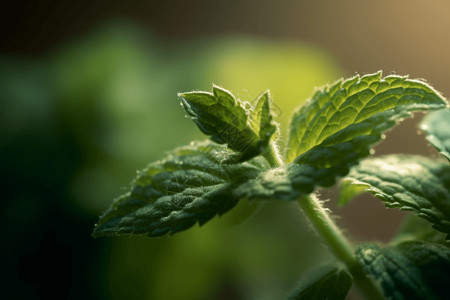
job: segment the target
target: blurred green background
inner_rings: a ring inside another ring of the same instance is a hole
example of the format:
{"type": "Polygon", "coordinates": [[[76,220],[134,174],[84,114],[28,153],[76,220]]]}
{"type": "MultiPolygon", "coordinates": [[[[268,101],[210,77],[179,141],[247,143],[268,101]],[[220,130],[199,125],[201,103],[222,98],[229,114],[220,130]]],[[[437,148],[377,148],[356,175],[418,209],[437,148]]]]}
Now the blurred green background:
{"type": "MultiPolygon", "coordinates": [[[[277,121],[282,125],[280,144],[285,142],[288,122],[293,110],[312,94],[315,87],[355,73],[367,73],[379,70],[425,78],[445,95],[450,93],[447,70],[450,63],[449,19],[446,15],[450,4],[438,0],[432,4],[413,1],[406,7],[399,3],[351,1],[235,1],[168,1],[159,3],[140,1],[111,3],[98,0],[87,3],[78,1],[45,2],[23,1],[2,12],[0,59],[0,143],[3,198],[0,205],[1,261],[3,277],[0,295],[13,299],[284,299],[308,268],[332,258],[294,205],[287,203],[268,203],[264,205],[243,202],[230,212],[206,224],[172,236],[154,239],[131,237],[92,239],[90,235],[98,216],[114,198],[124,192],[137,170],[162,157],[165,151],[203,137],[178,104],[177,91],[210,90],[213,83],[229,89],[242,100],[250,101],[261,92],[270,89],[278,109],[277,121]]],[[[371,197],[351,203],[346,209],[332,208],[344,218],[337,220],[355,240],[389,239],[403,215],[395,211],[387,211],[371,197]]],[[[405,152],[436,155],[416,133],[417,118],[403,124],[389,134],[386,142],[377,147],[377,153],[405,152]]],[[[334,192],[324,192],[324,198],[334,196],[334,192]]]]}

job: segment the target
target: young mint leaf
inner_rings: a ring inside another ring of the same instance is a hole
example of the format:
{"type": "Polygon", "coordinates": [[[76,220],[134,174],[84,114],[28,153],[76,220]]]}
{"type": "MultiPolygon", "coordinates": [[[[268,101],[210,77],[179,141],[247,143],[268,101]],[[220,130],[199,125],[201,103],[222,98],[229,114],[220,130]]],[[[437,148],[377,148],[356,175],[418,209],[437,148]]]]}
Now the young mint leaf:
{"type": "Polygon", "coordinates": [[[312,180],[316,185],[327,186],[333,185],[336,177],[346,175],[350,167],[358,163],[360,159],[369,156],[371,147],[381,139],[383,132],[391,128],[399,121],[406,117],[410,116],[412,111],[437,109],[445,107],[447,103],[435,90],[423,82],[393,75],[382,78],[382,74],[380,72],[361,77],[357,76],[346,80],[341,80],[334,84],[318,90],[312,98],[293,115],[286,154],[287,161],[302,165],[308,165],[308,168],[299,170],[310,172],[313,177],[312,180]]]}
{"type": "Polygon", "coordinates": [[[253,107],[248,103],[242,103],[238,100],[228,91],[217,86],[213,86],[213,93],[203,92],[196,92],[180,93],[179,96],[182,104],[188,114],[194,121],[202,132],[207,135],[210,135],[212,140],[220,144],[227,144],[232,149],[238,152],[242,153],[241,161],[249,159],[262,153],[268,145],[273,134],[276,130],[276,125],[272,120],[272,116],[270,112],[270,96],[268,92],[264,93],[257,99],[256,103],[253,107]]]}
{"type": "Polygon", "coordinates": [[[234,196],[241,199],[256,200],[284,200],[288,201],[297,199],[300,192],[292,188],[291,181],[284,167],[279,167],[281,168],[272,169],[262,173],[256,178],[248,181],[242,184],[233,191],[234,196]]]}
{"type": "Polygon", "coordinates": [[[265,142],[267,144],[271,137],[276,131],[277,127],[275,122],[272,121],[273,117],[270,110],[271,97],[268,91],[261,94],[258,98],[255,106],[252,111],[253,113],[250,119],[250,124],[252,125],[254,132],[258,132],[260,140],[265,142]]]}
{"type": "Polygon", "coordinates": [[[326,170],[318,170],[311,166],[306,164],[301,165],[295,164],[291,164],[268,170],[262,173],[255,179],[250,180],[236,188],[233,193],[236,197],[254,200],[278,200],[287,201],[296,200],[302,195],[306,195],[313,192],[317,184],[324,183],[329,178],[326,170]]]}
{"type": "Polygon", "coordinates": [[[366,191],[370,192],[383,201],[387,207],[397,207],[401,209],[414,211],[418,216],[424,218],[432,223],[434,228],[450,235],[450,165],[421,156],[413,155],[388,155],[382,157],[363,160],[359,165],[353,168],[347,177],[343,181],[339,202],[341,206],[345,204],[364,187],[366,191]]]}
{"type": "Polygon", "coordinates": [[[333,300],[344,300],[352,285],[353,280],[351,275],[344,267],[334,264],[330,264],[314,270],[306,274],[304,280],[300,282],[300,286],[290,295],[288,299],[293,300],[320,300],[324,299],[333,300]]]}
{"type": "Polygon", "coordinates": [[[450,281],[450,249],[440,244],[411,241],[397,245],[399,246],[382,248],[374,244],[367,244],[359,245],[356,250],[356,257],[362,264],[366,272],[377,280],[380,284],[386,297],[395,300],[424,299],[430,300],[437,299],[448,299],[448,284],[450,281]]]}
{"type": "Polygon", "coordinates": [[[444,245],[448,247],[450,246],[450,241],[446,241],[446,236],[444,233],[434,230],[429,222],[424,219],[418,217],[413,214],[409,214],[402,223],[401,226],[396,234],[390,242],[390,244],[395,245],[407,241],[416,240],[430,242],[439,243],[444,245]]]}
{"type": "Polygon", "coordinates": [[[445,157],[450,161],[450,109],[444,109],[429,114],[425,117],[421,124],[420,128],[425,131],[427,140],[445,157]]]}
{"type": "Polygon", "coordinates": [[[145,169],[139,173],[132,185],[131,191],[118,198],[101,217],[93,233],[94,237],[109,235],[134,234],[145,234],[149,236],[159,236],[168,233],[174,233],[189,228],[197,222],[201,225],[217,214],[222,214],[234,207],[239,199],[233,196],[232,191],[243,182],[257,177],[262,171],[271,168],[262,156],[240,164],[226,163],[233,154],[227,147],[209,142],[197,142],[187,146],[177,148],[163,160],[152,163],[145,169]]]}

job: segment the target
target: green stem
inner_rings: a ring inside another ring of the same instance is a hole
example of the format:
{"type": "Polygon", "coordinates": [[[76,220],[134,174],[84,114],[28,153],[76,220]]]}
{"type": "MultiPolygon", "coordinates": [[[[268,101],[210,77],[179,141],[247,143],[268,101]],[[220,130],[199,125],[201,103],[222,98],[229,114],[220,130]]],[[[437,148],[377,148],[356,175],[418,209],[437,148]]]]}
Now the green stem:
{"type": "Polygon", "coordinates": [[[268,148],[266,150],[263,154],[263,158],[264,156],[266,159],[273,168],[283,165],[283,162],[274,143],[274,141],[271,141],[269,144],[268,148]]]}
{"type": "Polygon", "coordinates": [[[374,300],[385,299],[379,289],[371,279],[367,277],[360,263],[356,259],[354,255],[354,250],[348,240],[344,237],[319,200],[313,195],[300,197],[299,203],[306,215],[320,235],[325,240],[333,254],[346,265],[353,277],[355,283],[363,294],[369,299],[374,300]]]}

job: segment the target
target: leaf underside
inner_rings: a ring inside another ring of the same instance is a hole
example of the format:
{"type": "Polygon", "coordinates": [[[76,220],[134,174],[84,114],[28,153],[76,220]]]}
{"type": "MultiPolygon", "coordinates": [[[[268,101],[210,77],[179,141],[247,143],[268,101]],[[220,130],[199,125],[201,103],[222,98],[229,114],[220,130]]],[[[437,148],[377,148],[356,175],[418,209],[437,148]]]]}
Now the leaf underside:
{"type": "Polygon", "coordinates": [[[177,148],[163,160],[153,163],[139,173],[137,179],[133,182],[131,191],[115,200],[111,206],[101,217],[93,232],[94,237],[109,235],[134,234],[145,234],[149,236],[159,236],[168,233],[174,233],[189,228],[197,222],[202,225],[216,215],[224,213],[236,205],[238,198],[233,196],[232,191],[243,182],[256,177],[261,171],[269,168],[268,163],[261,157],[242,163],[226,163],[234,153],[223,146],[208,142],[197,142],[187,146],[177,148]]]}
{"type": "Polygon", "coordinates": [[[343,206],[354,196],[365,190],[373,194],[384,202],[387,207],[395,207],[405,210],[413,211],[419,216],[431,222],[434,228],[450,235],[450,165],[418,155],[389,155],[381,157],[363,160],[359,165],[353,168],[348,176],[342,181],[339,202],[343,206]]]}
{"type": "Polygon", "coordinates": [[[427,140],[446,158],[450,161],[450,109],[444,109],[429,114],[425,117],[420,126],[423,131],[425,131],[427,140]]]}
{"type": "Polygon", "coordinates": [[[373,244],[367,244],[359,245],[356,250],[356,257],[362,264],[366,272],[376,280],[381,286],[386,297],[395,300],[424,299],[447,299],[449,290],[448,285],[450,281],[450,249],[440,244],[412,241],[402,243],[394,247],[381,248],[380,246],[373,244]]]}
{"type": "Polygon", "coordinates": [[[334,264],[326,265],[307,273],[304,280],[300,282],[300,286],[290,295],[289,300],[320,300],[324,299],[333,300],[344,300],[352,285],[353,280],[351,274],[341,266],[334,264]]]}

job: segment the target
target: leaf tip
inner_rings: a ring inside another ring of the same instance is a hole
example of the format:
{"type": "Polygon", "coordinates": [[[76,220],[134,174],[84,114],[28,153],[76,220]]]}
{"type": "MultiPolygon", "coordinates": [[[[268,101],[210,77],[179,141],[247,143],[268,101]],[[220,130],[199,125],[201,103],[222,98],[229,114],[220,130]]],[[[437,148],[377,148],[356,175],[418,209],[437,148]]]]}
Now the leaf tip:
{"type": "Polygon", "coordinates": [[[214,84],[213,85],[213,89],[212,87],[213,95],[217,98],[226,98],[235,102],[236,102],[236,99],[232,93],[228,90],[218,85],[214,84]]]}

